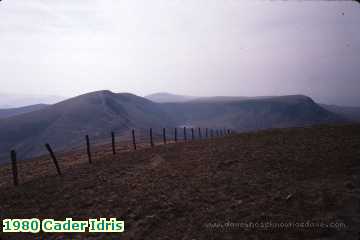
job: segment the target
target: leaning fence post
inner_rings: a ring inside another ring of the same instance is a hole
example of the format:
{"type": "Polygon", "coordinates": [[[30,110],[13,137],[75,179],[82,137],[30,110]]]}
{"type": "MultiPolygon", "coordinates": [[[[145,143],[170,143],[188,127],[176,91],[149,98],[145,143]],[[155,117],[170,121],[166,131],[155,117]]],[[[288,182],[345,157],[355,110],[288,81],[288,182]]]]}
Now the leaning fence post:
{"type": "Polygon", "coordinates": [[[133,129],[132,128],[132,133],[133,147],[135,151],[137,149],[136,144],[135,134],[135,130],[133,129]]]}
{"type": "Polygon", "coordinates": [[[62,176],[60,175],[62,175],[61,172],[60,168],[58,164],[58,162],[52,149],[49,144],[46,143],[45,146],[48,151],[49,152],[52,159],[55,165],[58,175],[62,176]]]}
{"type": "Polygon", "coordinates": [[[113,132],[111,132],[112,142],[112,147],[113,155],[117,154],[116,153],[115,144],[115,133],[113,132]]]}
{"type": "Polygon", "coordinates": [[[86,142],[87,152],[88,158],[90,165],[92,162],[92,158],[91,154],[90,143],[89,137],[90,136],[86,135],[86,142]]]}
{"type": "Polygon", "coordinates": [[[12,149],[11,154],[12,169],[13,175],[13,180],[14,186],[18,186],[18,172],[16,158],[16,152],[17,151],[13,150],[12,149]]]}
{"type": "Polygon", "coordinates": [[[174,141],[177,142],[177,129],[175,126],[174,131],[174,141]]]}
{"type": "Polygon", "coordinates": [[[153,139],[152,128],[150,128],[150,143],[151,147],[154,147],[153,139]]]}
{"type": "Polygon", "coordinates": [[[166,130],[167,129],[163,128],[163,141],[165,145],[166,143],[166,130]]]}
{"type": "Polygon", "coordinates": [[[184,137],[184,141],[187,141],[187,132],[186,127],[183,128],[184,134],[183,132],[184,137]]]}
{"type": "Polygon", "coordinates": [[[195,129],[191,128],[192,140],[194,140],[194,130],[195,129]]]}

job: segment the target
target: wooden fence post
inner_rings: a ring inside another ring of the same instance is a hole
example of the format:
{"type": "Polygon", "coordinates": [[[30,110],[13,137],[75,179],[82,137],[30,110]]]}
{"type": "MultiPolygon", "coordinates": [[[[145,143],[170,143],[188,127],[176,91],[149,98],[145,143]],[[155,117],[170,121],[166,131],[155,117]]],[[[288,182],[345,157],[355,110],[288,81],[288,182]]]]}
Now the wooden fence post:
{"type": "Polygon", "coordinates": [[[192,140],[196,139],[194,137],[194,130],[195,129],[191,128],[192,140]]]}
{"type": "Polygon", "coordinates": [[[135,151],[137,149],[136,144],[135,134],[135,130],[133,129],[132,128],[132,133],[133,147],[135,151]]]}
{"type": "Polygon", "coordinates": [[[219,137],[219,131],[220,130],[216,129],[216,137],[219,137]]]}
{"type": "Polygon", "coordinates": [[[228,135],[230,135],[230,130],[228,128],[227,133],[228,131],[228,135]]]}
{"type": "Polygon", "coordinates": [[[183,132],[184,138],[185,143],[187,140],[187,132],[186,127],[183,128],[184,134],[183,132]]]}
{"type": "Polygon", "coordinates": [[[153,139],[152,128],[150,128],[150,143],[151,147],[154,147],[153,139]]]}
{"type": "Polygon", "coordinates": [[[199,139],[202,139],[202,135],[201,128],[198,128],[198,135],[199,139]]]}
{"type": "Polygon", "coordinates": [[[89,137],[90,136],[86,135],[86,142],[87,152],[89,164],[93,163],[92,162],[92,158],[91,154],[90,143],[89,137]]]}
{"type": "Polygon", "coordinates": [[[52,159],[55,165],[58,175],[62,176],[60,175],[62,175],[60,168],[58,164],[58,162],[52,149],[49,144],[46,143],[45,146],[48,151],[49,152],[52,159]]]}
{"type": "Polygon", "coordinates": [[[12,149],[11,154],[12,169],[13,175],[13,180],[14,186],[18,186],[18,172],[17,165],[16,152],[17,151],[13,150],[12,149]]]}
{"type": "Polygon", "coordinates": [[[214,136],[213,129],[211,129],[210,132],[210,137],[213,138],[214,136]]]}
{"type": "Polygon", "coordinates": [[[163,141],[165,145],[166,143],[166,130],[167,129],[163,128],[163,141]]]}
{"type": "Polygon", "coordinates": [[[111,132],[112,142],[112,147],[113,155],[117,154],[116,153],[115,144],[115,133],[113,132],[111,132]]]}
{"type": "Polygon", "coordinates": [[[208,137],[208,128],[206,128],[205,132],[206,130],[205,135],[207,139],[208,137]]]}
{"type": "Polygon", "coordinates": [[[174,140],[176,144],[177,141],[177,129],[175,126],[174,131],[174,140]]]}

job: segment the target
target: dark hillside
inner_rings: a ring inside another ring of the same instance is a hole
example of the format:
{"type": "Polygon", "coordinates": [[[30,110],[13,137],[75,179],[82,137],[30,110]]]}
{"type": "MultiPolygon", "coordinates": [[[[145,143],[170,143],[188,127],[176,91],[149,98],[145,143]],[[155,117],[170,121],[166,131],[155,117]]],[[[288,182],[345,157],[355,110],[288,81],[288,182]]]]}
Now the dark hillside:
{"type": "Polygon", "coordinates": [[[100,91],[82,95],[47,107],[46,108],[0,120],[0,162],[8,161],[10,150],[15,149],[18,153],[20,159],[27,159],[45,153],[44,144],[48,143],[52,145],[56,151],[73,148],[83,145],[85,135],[89,135],[97,143],[109,138],[110,132],[114,131],[119,139],[128,139],[132,128],[142,135],[142,139],[148,141],[148,129],[152,128],[157,132],[157,137],[162,128],[169,128],[170,135],[174,127],[189,126],[205,128],[225,128],[237,131],[250,131],[262,129],[312,125],[324,123],[344,122],[343,118],[324,109],[315,103],[308,97],[299,95],[278,97],[240,98],[227,98],[219,97],[196,100],[180,103],[158,103],[127,93],[115,93],[108,91],[100,91]]]}
{"type": "Polygon", "coordinates": [[[43,145],[46,141],[54,145],[57,149],[61,149],[72,146],[82,144],[86,134],[97,137],[106,136],[107,138],[111,131],[117,131],[118,134],[128,134],[129,129],[134,128],[141,128],[174,126],[166,115],[158,105],[150,101],[128,93],[116,94],[109,91],[100,91],[79,96],[59,103],[38,111],[20,115],[7,119],[0,120],[0,158],[8,158],[9,150],[16,149],[22,157],[30,157],[43,153],[44,149],[43,145]]]}
{"type": "Polygon", "coordinates": [[[218,101],[218,102],[210,100],[203,102],[194,101],[183,103],[169,103],[163,104],[169,115],[178,116],[179,122],[202,126],[224,126],[241,131],[250,131],[260,129],[299,126],[303,126],[315,124],[337,122],[345,121],[343,118],[322,108],[314,102],[311,98],[300,95],[292,95],[294,96],[271,97],[267,97],[255,99],[238,100],[218,101]]]}

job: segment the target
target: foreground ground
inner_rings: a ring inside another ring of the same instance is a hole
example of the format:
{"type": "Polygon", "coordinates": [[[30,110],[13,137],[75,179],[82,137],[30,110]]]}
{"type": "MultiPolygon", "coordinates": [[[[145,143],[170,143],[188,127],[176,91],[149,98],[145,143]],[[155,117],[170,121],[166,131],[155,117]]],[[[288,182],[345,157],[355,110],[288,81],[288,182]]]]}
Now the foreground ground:
{"type": "MultiPolygon", "coordinates": [[[[257,133],[241,134],[215,139],[173,144],[135,151],[129,151],[113,156],[105,151],[97,157],[91,166],[85,160],[77,160],[76,164],[65,164],[64,177],[59,177],[46,170],[51,167],[41,162],[26,163],[26,170],[36,167],[37,177],[29,178],[16,188],[4,183],[0,189],[0,218],[54,218],[61,221],[70,216],[76,220],[103,217],[107,218],[114,217],[125,221],[125,232],[120,234],[74,234],[70,235],[56,234],[41,235],[47,239],[127,239],[305,239],[358,239],[360,219],[360,125],[347,125],[262,131],[257,133]],[[324,227],[252,228],[245,228],[245,223],[322,223],[324,227]]],[[[21,234],[8,234],[0,233],[0,239],[38,239],[40,235],[21,234]]],[[[60,161],[71,162],[73,155],[63,157],[60,161]]],[[[10,173],[5,165],[0,171],[2,175],[10,173]]]]}

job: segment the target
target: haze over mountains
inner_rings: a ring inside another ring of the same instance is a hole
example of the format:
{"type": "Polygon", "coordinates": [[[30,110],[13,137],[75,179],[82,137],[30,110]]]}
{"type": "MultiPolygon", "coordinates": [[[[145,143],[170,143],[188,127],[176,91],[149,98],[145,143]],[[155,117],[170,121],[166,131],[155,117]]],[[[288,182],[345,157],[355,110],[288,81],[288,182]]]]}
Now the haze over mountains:
{"type": "Polygon", "coordinates": [[[20,94],[16,94],[0,93],[0,109],[7,108],[17,108],[24,107],[32,105],[47,104],[53,104],[61,101],[66,99],[65,97],[49,95],[42,95],[20,94]]]}
{"type": "Polygon", "coordinates": [[[186,102],[197,98],[199,97],[180,95],[168,93],[162,92],[164,93],[156,93],[145,96],[145,98],[146,98],[154,102],[160,103],[179,102],[186,102]]]}
{"type": "Polygon", "coordinates": [[[2,118],[6,118],[22,114],[26,113],[31,112],[42,109],[48,106],[49,105],[43,104],[35,104],[37,105],[32,105],[23,107],[15,108],[10,108],[0,109],[0,119],[2,118]]]}
{"type": "Polygon", "coordinates": [[[299,126],[335,122],[345,122],[345,118],[329,111],[316,104],[311,98],[300,95],[252,98],[242,97],[221,97],[193,99],[186,101],[180,97],[180,102],[164,103],[157,103],[129,93],[115,93],[108,91],[99,91],[78,96],[53,105],[39,105],[36,110],[24,113],[14,116],[0,119],[0,162],[8,159],[9,151],[15,148],[21,158],[29,158],[44,153],[44,143],[50,143],[57,150],[69,148],[83,143],[85,134],[98,138],[108,138],[111,131],[115,131],[118,136],[129,136],[130,129],[134,128],[146,135],[149,128],[157,129],[187,126],[215,128],[228,128],[238,131],[249,131],[268,128],[299,126]]]}

